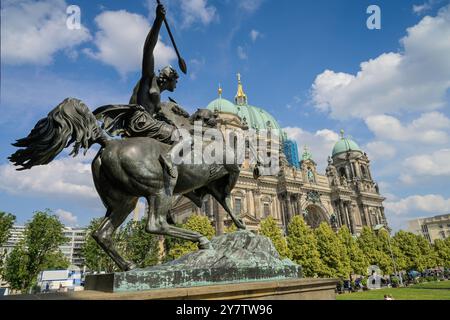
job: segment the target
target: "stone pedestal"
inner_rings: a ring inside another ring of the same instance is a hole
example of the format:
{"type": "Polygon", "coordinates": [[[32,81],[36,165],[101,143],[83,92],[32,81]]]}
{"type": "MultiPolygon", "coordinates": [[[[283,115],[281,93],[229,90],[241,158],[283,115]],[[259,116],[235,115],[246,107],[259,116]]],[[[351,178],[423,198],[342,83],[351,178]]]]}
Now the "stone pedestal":
{"type": "Polygon", "coordinates": [[[242,284],[257,281],[263,281],[293,279],[301,278],[301,267],[288,259],[282,260],[270,240],[264,236],[256,235],[248,231],[239,231],[215,237],[211,240],[212,248],[207,250],[200,250],[186,255],[178,259],[162,265],[147,268],[109,274],[90,275],[86,277],[85,288],[89,290],[112,292],[125,292],[172,288],[186,288],[222,284],[242,284]]]}
{"type": "Polygon", "coordinates": [[[244,300],[248,299],[255,300],[335,300],[336,295],[335,290],[339,279],[313,279],[305,278],[303,279],[297,279],[274,281],[268,281],[206,286],[201,286],[188,288],[160,289],[144,291],[126,292],[117,292],[113,293],[87,290],[78,292],[68,293],[58,293],[27,295],[8,296],[4,299],[13,300],[201,300],[244,300]]]}

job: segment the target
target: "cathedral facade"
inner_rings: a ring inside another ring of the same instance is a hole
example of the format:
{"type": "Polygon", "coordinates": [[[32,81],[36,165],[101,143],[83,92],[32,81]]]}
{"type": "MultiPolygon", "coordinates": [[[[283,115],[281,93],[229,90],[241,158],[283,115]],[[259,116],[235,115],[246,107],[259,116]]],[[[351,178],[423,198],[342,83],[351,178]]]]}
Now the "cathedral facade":
{"type": "MultiPolygon", "coordinates": [[[[234,103],[222,97],[222,91],[219,87],[219,97],[206,106],[218,115],[220,129],[224,132],[253,129],[257,130],[276,130],[281,139],[280,143],[280,169],[277,174],[261,176],[256,180],[253,175],[253,168],[245,161],[241,168],[239,179],[232,193],[232,210],[244,220],[248,229],[257,232],[261,221],[269,216],[273,217],[280,227],[286,232],[289,223],[293,216],[302,215],[307,223],[314,229],[323,221],[328,223],[336,230],[346,224],[354,236],[359,234],[364,226],[387,225],[383,204],[385,198],[380,195],[377,183],[373,180],[368,157],[353,140],[345,137],[341,130],[341,137],[330,152],[326,173],[317,172],[317,165],[307,147],[299,157],[296,143],[288,138],[278,124],[274,117],[263,109],[248,104],[239,75],[238,76],[238,87],[234,103]]],[[[209,194],[203,201],[203,207],[199,208],[186,198],[179,199],[172,210],[174,220],[179,223],[185,221],[190,214],[206,215],[214,222],[217,234],[221,234],[233,223],[225,211],[209,194]]]]}

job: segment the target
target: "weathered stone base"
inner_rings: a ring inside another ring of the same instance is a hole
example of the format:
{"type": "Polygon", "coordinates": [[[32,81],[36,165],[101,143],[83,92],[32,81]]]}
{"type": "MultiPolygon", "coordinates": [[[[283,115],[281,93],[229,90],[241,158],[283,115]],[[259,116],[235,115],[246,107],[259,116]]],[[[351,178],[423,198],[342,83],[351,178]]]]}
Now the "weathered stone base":
{"type": "Polygon", "coordinates": [[[203,286],[187,288],[163,289],[159,289],[146,291],[111,293],[87,290],[71,293],[44,294],[20,296],[10,296],[9,299],[46,300],[169,300],[239,300],[243,299],[262,300],[334,300],[336,284],[338,283],[338,279],[311,279],[306,278],[290,280],[268,281],[219,285],[203,286]]]}
{"type": "Polygon", "coordinates": [[[211,241],[211,248],[192,252],[177,259],[161,265],[152,266],[141,269],[136,269],[126,272],[118,272],[110,274],[86,276],[85,288],[89,290],[112,292],[119,292],[138,291],[171,288],[184,288],[202,286],[241,283],[247,283],[255,281],[263,281],[297,279],[302,277],[301,267],[288,259],[281,259],[270,239],[261,235],[256,235],[251,232],[242,230],[214,237],[211,241]]]}
{"type": "Polygon", "coordinates": [[[293,279],[301,278],[301,268],[296,265],[275,268],[265,267],[250,267],[227,269],[219,268],[184,270],[158,269],[140,270],[108,274],[88,275],[85,282],[85,289],[89,290],[111,292],[121,292],[151,290],[155,289],[193,287],[210,285],[240,283],[241,284],[258,281],[293,279]]]}

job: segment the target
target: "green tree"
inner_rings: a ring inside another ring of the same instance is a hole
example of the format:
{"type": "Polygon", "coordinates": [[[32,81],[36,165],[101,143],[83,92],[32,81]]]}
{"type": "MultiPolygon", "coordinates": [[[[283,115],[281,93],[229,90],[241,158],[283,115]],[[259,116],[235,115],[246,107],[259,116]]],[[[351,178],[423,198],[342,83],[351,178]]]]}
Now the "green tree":
{"type": "MultiPolygon", "coordinates": [[[[364,226],[362,230],[361,234],[358,239],[358,244],[365,256],[369,265],[377,265],[381,270],[385,274],[392,274],[394,270],[393,269],[392,259],[389,253],[389,249],[383,249],[384,246],[377,235],[370,227],[364,226]]],[[[381,230],[380,231],[382,234],[387,231],[381,230]]]]}
{"type": "Polygon", "coordinates": [[[416,264],[415,268],[419,271],[423,271],[428,268],[431,268],[436,267],[438,258],[432,246],[425,237],[424,237],[420,235],[415,235],[416,237],[417,245],[420,249],[420,255],[416,261],[415,264],[416,264]]]}
{"type": "MultiPolygon", "coordinates": [[[[97,272],[104,271],[108,273],[120,270],[116,266],[114,262],[104,251],[97,243],[92,237],[92,233],[99,227],[102,220],[102,218],[95,218],[91,220],[86,233],[86,240],[82,248],[82,253],[85,261],[86,267],[91,271],[95,271],[97,272]]],[[[118,244],[116,240],[121,237],[114,236],[114,240],[116,245],[118,244]]]]}
{"type": "Polygon", "coordinates": [[[4,269],[4,263],[6,256],[6,249],[2,249],[2,248],[6,243],[9,237],[10,233],[10,231],[15,221],[16,217],[13,215],[8,213],[2,212],[0,212],[0,278],[2,277],[4,269]]]}
{"type": "Polygon", "coordinates": [[[346,248],[342,243],[339,238],[329,225],[328,223],[322,222],[317,229],[314,230],[317,241],[317,246],[320,257],[324,265],[323,272],[325,276],[334,277],[347,278],[351,271],[350,262],[346,248]]]}
{"type": "Polygon", "coordinates": [[[450,268],[450,237],[449,237],[444,240],[439,239],[435,240],[434,245],[434,249],[436,258],[436,262],[437,266],[446,267],[446,268],[450,268]]]}
{"type": "MultiPolygon", "coordinates": [[[[197,232],[205,236],[210,240],[215,234],[215,230],[209,221],[208,217],[199,215],[191,215],[187,220],[181,227],[187,229],[197,232]]],[[[188,253],[198,250],[198,244],[190,241],[181,240],[175,241],[169,240],[171,244],[167,251],[167,260],[171,260],[176,259],[188,253]]],[[[170,238],[169,236],[165,239],[170,238]]]]}
{"type": "Polygon", "coordinates": [[[159,260],[159,236],[146,232],[146,219],[143,219],[137,222],[133,221],[129,221],[120,233],[121,241],[126,258],[136,264],[136,266],[141,268],[156,265],[159,260]]]}
{"type": "MultiPolygon", "coordinates": [[[[402,253],[401,261],[399,261],[400,267],[407,270],[416,269],[418,265],[417,262],[422,259],[420,258],[421,252],[420,248],[418,247],[417,238],[415,234],[407,232],[401,230],[394,235],[393,239],[396,247],[400,249],[402,253]]],[[[423,264],[420,261],[419,265],[423,264]]]]}
{"type": "Polygon", "coordinates": [[[6,259],[5,267],[3,276],[13,290],[22,290],[26,289],[26,280],[28,276],[27,268],[28,262],[28,256],[26,250],[25,250],[23,241],[22,241],[16,245],[6,259]]]}
{"type": "Polygon", "coordinates": [[[62,270],[66,269],[70,266],[70,262],[64,255],[61,251],[62,250],[58,250],[58,251],[51,253],[48,254],[42,268],[42,270],[62,270]]]}
{"type": "Polygon", "coordinates": [[[27,223],[24,234],[24,239],[13,252],[13,257],[7,259],[7,263],[5,275],[5,280],[11,283],[15,283],[14,289],[18,289],[23,291],[31,288],[35,283],[39,273],[56,262],[60,265],[61,259],[59,246],[68,241],[63,234],[63,226],[56,216],[51,214],[51,211],[40,211],[35,213],[31,222],[27,223]]]}
{"type": "Polygon", "coordinates": [[[301,216],[296,215],[292,219],[288,226],[288,234],[287,239],[288,247],[291,253],[292,260],[302,266],[303,275],[307,277],[322,276],[324,266],[320,259],[320,255],[317,249],[317,242],[314,233],[311,229],[305,222],[301,216]]]}
{"type": "Polygon", "coordinates": [[[281,257],[282,258],[290,258],[291,254],[287,244],[286,238],[282,234],[282,230],[278,226],[276,222],[271,215],[265,219],[261,221],[260,228],[260,233],[270,239],[281,257]]]}
{"type": "Polygon", "coordinates": [[[228,233],[232,233],[238,231],[238,230],[237,226],[233,223],[231,223],[230,226],[224,228],[224,232],[225,234],[228,233]]]}
{"type": "Polygon", "coordinates": [[[9,213],[1,212],[0,210],[0,246],[3,246],[7,241],[9,237],[10,233],[10,231],[15,221],[16,217],[13,215],[9,213]]]}
{"type": "Polygon", "coordinates": [[[350,267],[353,274],[365,275],[367,271],[369,264],[363,252],[360,248],[356,239],[352,235],[348,227],[344,225],[339,229],[338,234],[339,239],[346,249],[348,257],[350,261],[350,267]]]}

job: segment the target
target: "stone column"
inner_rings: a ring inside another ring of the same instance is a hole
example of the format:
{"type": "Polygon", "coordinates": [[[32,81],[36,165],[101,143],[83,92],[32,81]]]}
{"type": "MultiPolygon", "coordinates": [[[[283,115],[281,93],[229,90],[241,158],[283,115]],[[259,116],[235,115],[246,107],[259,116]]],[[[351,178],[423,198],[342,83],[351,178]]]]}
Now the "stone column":
{"type": "Polygon", "coordinates": [[[249,190],[246,195],[248,199],[248,213],[253,216],[255,216],[256,215],[254,203],[253,191],[251,190],[249,190]]]}
{"type": "Polygon", "coordinates": [[[285,200],[287,212],[288,217],[288,221],[290,221],[292,218],[293,212],[292,214],[292,209],[290,203],[290,198],[289,194],[286,194],[285,200]]]}
{"type": "Polygon", "coordinates": [[[276,208],[275,197],[273,196],[271,196],[270,200],[271,216],[275,219],[279,218],[278,217],[276,212],[276,208]]]}
{"type": "Polygon", "coordinates": [[[342,225],[346,225],[349,226],[346,213],[344,209],[343,201],[342,200],[338,200],[339,206],[339,210],[341,218],[342,225]]]}
{"type": "Polygon", "coordinates": [[[261,203],[260,198],[261,196],[259,192],[255,195],[254,193],[255,205],[255,216],[257,219],[261,219],[262,214],[261,209],[261,203]]]}
{"type": "Polygon", "coordinates": [[[352,234],[355,234],[355,224],[351,202],[346,202],[345,205],[346,211],[347,209],[347,214],[349,218],[350,225],[350,229],[352,234]]]}
{"type": "Polygon", "coordinates": [[[366,168],[367,174],[370,180],[373,180],[371,174],[370,170],[369,165],[366,165],[366,168]]]}
{"type": "Polygon", "coordinates": [[[353,177],[357,177],[358,176],[356,170],[356,166],[354,161],[350,162],[350,163],[352,171],[352,173],[353,177]]]}
{"type": "Polygon", "coordinates": [[[243,201],[242,206],[242,213],[248,213],[248,203],[247,194],[246,190],[242,190],[243,195],[242,200],[243,201]]]}
{"type": "Polygon", "coordinates": [[[352,176],[350,171],[349,166],[347,163],[345,166],[345,170],[347,178],[347,180],[352,179],[352,176]]]}
{"type": "Polygon", "coordinates": [[[279,204],[280,214],[281,220],[287,234],[287,227],[289,222],[286,215],[284,204],[283,196],[280,194],[277,195],[277,200],[279,204]]]}
{"type": "Polygon", "coordinates": [[[369,208],[365,205],[363,205],[364,214],[366,223],[367,226],[371,227],[371,223],[369,214],[368,209],[369,208]]]}
{"type": "Polygon", "coordinates": [[[280,218],[283,222],[282,213],[281,204],[279,200],[278,196],[276,196],[274,197],[275,201],[276,213],[279,220],[280,218]]]}
{"type": "Polygon", "coordinates": [[[355,170],[356,170],[356,174],[357,176],[362,178],[362,174],[359,163],[358,162],[354,162],[355,170]]]}
{"type": "Polygon", "coordinates": [[[294,200],[293,200],[295,197],[291,195],[290,197],[289,195],[288,201],[289,201],[291,217],[295,215],[295,213],[296,213],[294,200]]]}
{"type": "Polygon", "coordinates": [[[341,214],[339,208],[338,202],[336,201],[334,201],[334,204],[332,206],[335,212],[336,217],[338,225],[338,227],[341,227],[342,225],[341,214]]]}

